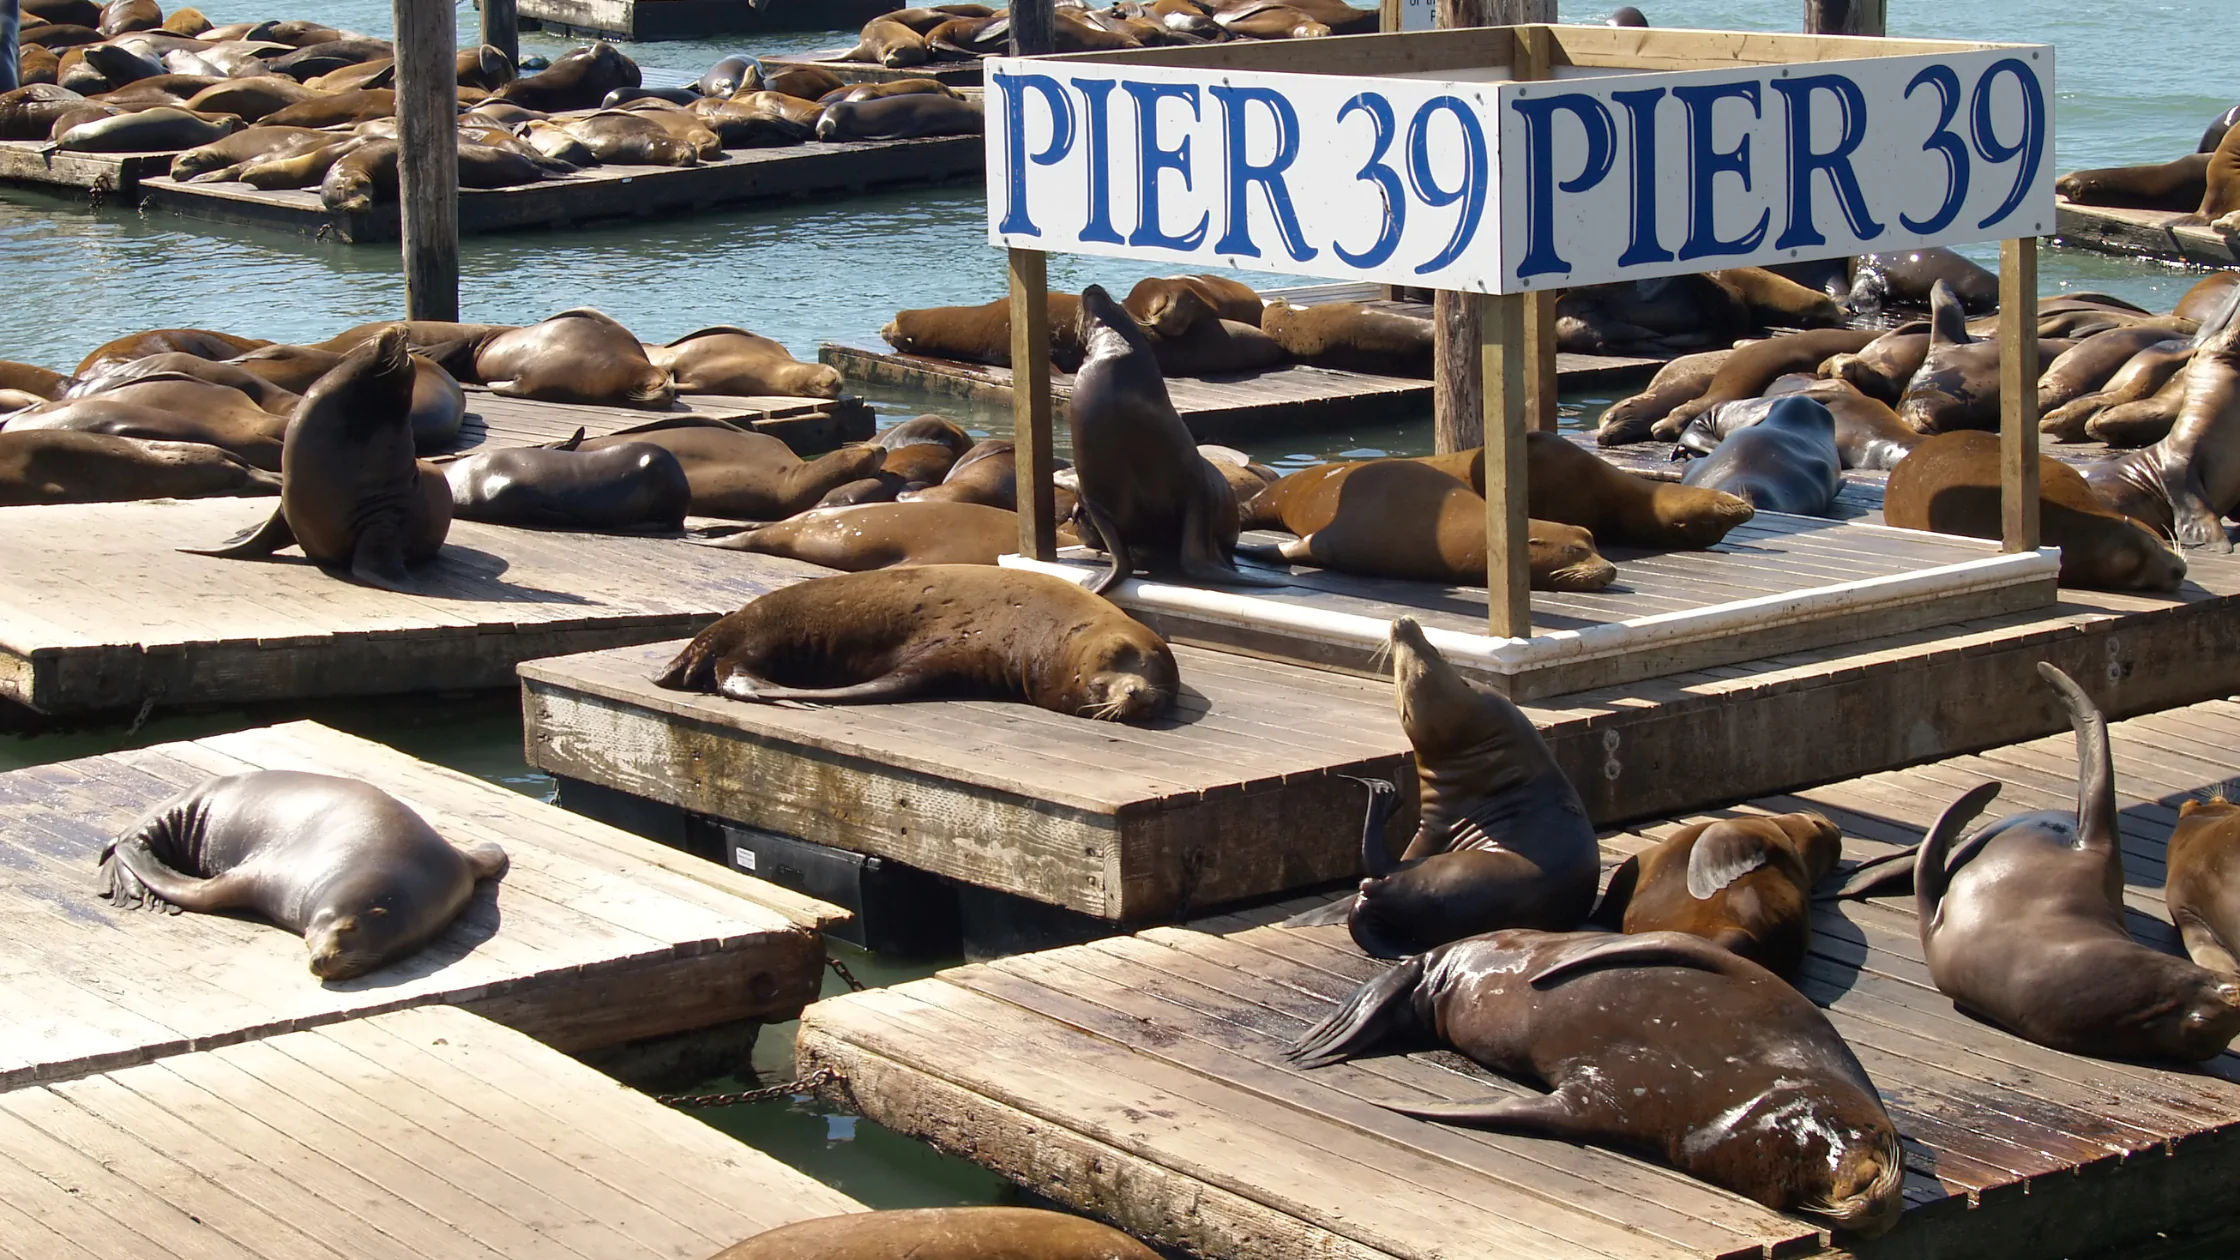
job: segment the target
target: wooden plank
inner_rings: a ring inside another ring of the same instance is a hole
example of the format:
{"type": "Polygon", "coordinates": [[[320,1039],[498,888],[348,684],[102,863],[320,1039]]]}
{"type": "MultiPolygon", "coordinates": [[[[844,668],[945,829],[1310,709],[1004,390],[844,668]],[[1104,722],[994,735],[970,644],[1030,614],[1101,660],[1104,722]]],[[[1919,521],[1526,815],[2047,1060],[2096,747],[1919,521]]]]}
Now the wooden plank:
{"type": "Polygon", "coordinates": [[[0,183],[82,189],[90,193],[96,203],[110,193],[132,193],[142,178],[167,172],[175,152],[159,152],[128,154],[86,153],[51,149],[43,140],[0,140],[0,183]]]}
{"type": "Polygon", "coordinates": [[[2240,265],[2240,256],[2232,239],[2199,225],[2183,225],[2174,221],[2185,216],[2175,212],[2078,205],[2064,200],[2057,200],[2054,233],[2059,244],[2130,256],[2152,258],[2201,266],[2226,267],[2240,265]]]}
{"type": "Polygon", "coordinates": [[[2037,238],[2033,236],[2002,241],[2000,276],[2001,311],[2005,313],[1999,342],[2001,395],[2000,444],[2003,549],[2010,552],[2034,551],[2040,543],[2038,428],[2034,390],[2038,375],[2039,350],[2035,333],[2038,292],[2037,238]]]}

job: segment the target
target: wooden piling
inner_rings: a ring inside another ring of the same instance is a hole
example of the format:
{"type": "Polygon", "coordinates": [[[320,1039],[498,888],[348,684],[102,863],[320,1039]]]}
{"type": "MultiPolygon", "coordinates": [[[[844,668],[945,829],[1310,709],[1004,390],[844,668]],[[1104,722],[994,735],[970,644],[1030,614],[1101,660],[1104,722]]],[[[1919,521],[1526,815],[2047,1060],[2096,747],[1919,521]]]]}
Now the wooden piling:
{"type": "MultiPolygon", "coordinates": [[[[1056,557],[1054,512],[1050,335],[1047,305],[1046,255],[1039,250],[1009,249],[1014,435],[1021,554],[1046,561],[1056,557]]],[[[1055,51],[1055,18],[1052,0],[1026,0],[1011,6],[1010,54],[1014,56],[1048,55],[1055,51]]]]}
{"type": "Polygon", "coordinates": [[[2037,334],[2037,238],[2025,237],[2001,242],[1999,339],[2000,343],[2002,527],[2003,548],[2011,552],[2037,549],[2040,539],[2039,421],[2036,404],[2040,357],[2037,334]]]}
{"type": "Polygon", "coordinates": [[[397,107],[399,126],[399,189],[407,319],[455,322],[459,317],[456,37],[453,6],[436,0],[394,0],[397,107]]]}
{"type": "Polygon", "coordinates": [[[1808,34],[1848,35],[1882,37],[1886,35],[1887,0],[1805,0],[1803,30],[1808,34]]]}
{"type": "Polygon", "coordinates": [[[1481,363],[1485,408],[1483,415],[1487,530],[1486,551],[1489,633],[1496,638],[1522,638],[1531,636],[1525,439],[1528,366],[1526,335],[1535,295],[1484,295],[1480,300],[1481,363]]]}
{"type": "Polygon", "coordinates": [[[498,48],[511,61],[517,64],[519,59],[518,36],[519,23],[516,0],[481,0],[481,39],[483,44],[498,48]]]}

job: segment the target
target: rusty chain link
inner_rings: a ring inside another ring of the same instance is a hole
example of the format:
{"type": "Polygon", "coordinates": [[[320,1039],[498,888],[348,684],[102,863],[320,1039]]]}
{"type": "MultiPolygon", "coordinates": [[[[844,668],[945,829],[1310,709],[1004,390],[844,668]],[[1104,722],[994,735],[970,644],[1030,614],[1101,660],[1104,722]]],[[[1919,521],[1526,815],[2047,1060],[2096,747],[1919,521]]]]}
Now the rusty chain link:
{"type": "Polygon", "coordinates": [[[852,993],[866,991],[867,986],[859,980],[838,956],[827,955],[827,964],[847,985],[852,993]]]}
{"type": "Polygon", "coordinates": [[[806,1076],[774,1086],[730,1093],[695,1095],[654,1095],[655,1101],[673,1107],[688,1109],[712,1108],[767,1101],[812,1092],[816,1087],[841,1079],[833,1068],[825,1067],[817,1069],[806,1076]]]}

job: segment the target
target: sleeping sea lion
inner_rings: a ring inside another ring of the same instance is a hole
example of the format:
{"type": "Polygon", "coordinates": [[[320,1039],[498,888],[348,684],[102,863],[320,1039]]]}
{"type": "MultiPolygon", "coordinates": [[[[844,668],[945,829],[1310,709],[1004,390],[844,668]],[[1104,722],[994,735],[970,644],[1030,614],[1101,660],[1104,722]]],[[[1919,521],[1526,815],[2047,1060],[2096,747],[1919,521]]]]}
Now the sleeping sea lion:
{"type": "Polygon", "coordinates": [[[2240,808],[2218,796],[2209,800],[2189,799],[2180,804],[2179,820],[2167,843],[2166,903],[2190,956],[2199,966],[2222,975],[2240,978],[2240,808]]]}
{"type": "Polygon", "coordinates": [[[1030,1208],[972,1206],[856,1212],[799,1221],[752,1236],[718,1253],[712,1260],[875,1260],[880,1257],[907,1257],[911,1260],[1159,1260],[1156,1252],[1111,1227],[1066,1213],[1030,1208]]]}
{"type": "Polygon", "coordinates": [[[1811,936],[1812,888],[1832,871],[1841,854],[1841,829],[1817,812],[1800,812],[1774,816],[1748,816],[1687,825],[1647,850],[1627,858],[1613,874],[1595,917],[1602,926],[1632,934],[1673,930],[1706,939],[1790,980],[1804,959],[1811,936]]]}
{"type": "Polygon", "coordinates": [[[2000,342],[1995,339],[1977,340],[1969,334],[1959,298],[1942,279],[1931,290],[1931,328],[1927,351],[1921,367],[1913,375],[1896,407],[1901,420],[1918,432],[1930,435],[1966,429],[1996,430],[1999,423],[2000,342]]]}
{"type": "Polygon", "coordinates": [[[1163,714],[1179,688],[1178,670],[1165,640],[1109,602],[1062,578],[1035,572],[974,565],[928,565],[813,578],[766,594],[703,630],[654,681],[670,689],[707,691],[740,701],[890,702],[932,695],[1021,700],[1061,714],[1105,720],[1144,721],[1163,714]]]}
{"type": "Polygon", "coordinates": [[[928,60],[927,38],[905,24],[886,17],[877,17],[864,25],[856,46],[839,55],[837,60],[875,63],[890,69],[923,64],[928,60]]]}
{"type": "Polygon", "coordinates": [[[455,519],[523,527],[570,530],[680,531],[689,507],[691,488],[680,462],[664,448],[646,443],[621,443],[593,451],[529,447],[475,452],[449,463],[444,469],[455,519]]]}
{"type": "Polygon", "coordinates": [[[2190,363],[2176,381],[2182,382],[2182,403],[2169,433],[2153,445],[2091,466],[2085,475],[2093,490],[2111,507],[2158,530],[2169,530],[2185,548],[2204,547],[2220,553],[2232,550],[2221,519],[2240,506],[2240,286],[2232,289],[2220,316],[2202,325],[2190,363]]]}
{"type": "Polygon", "coordinates": [[[1433,321],[1352,302],[1329,302],[1301,308],[1279,298],[1265,306],[1260,323],[1262,330],[1296,360],[1339,370],[1425,379],[1432,375],[1433,321]]]}
{"type": "Polygon", "coordinates": [[[1815,516],[1828,516],[1843,485],[1841,456],[1836,444],[1834,416],[1826,406],[1808,397],[1793,395],[1777,399],[1759,422],[1731,433],[1706,457],[1690,462],[1682,484],[1723,491],[1747,502],[1756,510],[1815,516]]]}
{"type": "Polygon", "coordinates": [[[604,40],[572,51],[554,60],[547,69],[526,77],[518,77],[493,90],[490,97],[547,113],[596,108],[608,93],[618,88],[642,86],[642,76],[637,64],[604,40]]]}
{"type": "Polygon", "coordinates": [[[1683,355],[1662,365],[1643,391],[1613,403],[1598,421],[1597,443],[1605,447],[1650,441],[1653,426],[1681,404],[1701,397],[1732,350],[1715,350],[1683,355]]]}
{"type": "Polygon", "coordinates": [[[677,393],[832,398],[841,396],[841,373],[826,365],[801,362],[775,340],[733,326],[715,326],[690,332],[661,347],[643,347],[652,364],[671,373],[677,393]]]}
{"type": "Polygon", "coordinates": [[[180,352],[215,359],[230,358],[272,344],[265,341],[208,330],[190,328],[153,330],[120,337],[94,349],[75,369],[74,375],[84,378],[110,362],[127,362],[157,353],[180,352]]]}
{"type": "MultiPolygon", "coordinates": [[[[1011,363],[1010,304],[1006,297],[977,307],[948,307],[901,310],[881,331],[881,335],[897,352],[1009,367],[1011,363]]],[[[1076,370],[1082,361],[1080,302],[1078,295],[1050,292],[1046,300],[1053,367],[1068,372],[1076,370]]]]}
{"type": "Polygon", "coordinates": [[[591,308],[576,308],[525,327],[500,329],[474,338],[469,345],[476,377],[498,394],[549,401],[665,408],[675,400],[675,385],[668,372],[653,364],[636,338],[617,320],[591,308]]]}
{"type": "Polygon", "coordinates": [[[1191,324],[1207,316],[1261,327],[1265,304],[1256,291],[1243,283],[1217,276],[1201,274],[1144,279],[1133,288],[1122,304],[1149,332],[1161,337],[1175,337],[1191,324]]]}
{"type": "Polygon", "coordinates": [[[815,508],[782,521],[742,531],[703,545],[729,550],[781,556],[847,572],[927,564],[996,565],[1000,556],[1019,551],[1019,522],[1015,511],[968,502],[914,501],[815,508]]]}
{"type": "Polygon", "coordinates": [[[1817,368],[1817,376],[1845,382],[1866,396],[1895,407],[1926,358],[1931,338],[1926,323],[1916,321],[1884,333],[1854,353],[1832,355],[1817,368]]]}
{"type": "Polygon", "coordinates": [[[2190,345],[2190,337],[2173,329],[2169,323],[2155,322],[2124,328],[2110,329],[2084,338],[2045,365],[2037,386],[2037,410],[2041,418],[2080,397],[2103,390],[2113,376],[2141,352],[2158,347],[2176,348],[2190,345]]]}
{"type": "Polygon", "coordinates": [[[1821,329],[1776,337],[1736,347],[1717,369],[1703,393],[1692,400],[1677,405],[1651,429],[1660,440],[1675,440],[1691,418],[1722,403],[1760,397],[1772,382],[1782,376],[1800,372],[1816,372],[1831,356],[1858,352],[1878,338],[1877,332],[1846,329],[1821,329]]]}
{"type": "Polygon", "coordinates": [[[312,974],[327,982],[356,978],[413,954],[442,934],[467,906],[480,880],[501,878],[509,864],[504,850],[489,841],[456,848],[403,803],[367,783],[325,775],[283,770],[262,770],[210,779],[166,801],[107,845],[100,856],[99,893],[116,906],[205,913],[245,910],[305,937],[312,974]]]}
{"type": "Polygon", "coordinates": [[[182,150],[208,144],[243,128],[240,120],[230,115],[212,115],[205,117],[177,107],[162,106],[83,122],[55,137],[53,142],[58,149],[110,153],[144,153],[182,150]]]}
{"type": "Polygon", "coordinates": [[[101,502],[228,495],[272,495],[280,492],[280,478],[227,451],[201,442],[154,441],[95,432],[11,429],[0,433],[0,506],[101,502]]]}
{"type": "MultiPolygon", "coordinates": [[[[1732,494],[1646,478],[1620,469],[1556,433],[1530,432],[1526,435],[1528,514],[1534,520],[1573,525],[1589,530],[1597,544],[1658,550],[1710,548],[1754,515],[1750,504],[1732,494]]],[[[1484,449],[1478,446],[1465,451],[1418,459],[1466,480],[1481,498],[1485,492],[1484,449]]]]}
{"type": "Polygon", "coordinates": [[[2166,163],[2079,170],[2062,175],[2055,183],[2055,193],[2071,202],[2081,205],[2159,210],[2186,213],[2197,210],[2205,193],[2210,150],[2187,155],[2166,163]]]}
{"type": "Polygon", "coordinates": [[[1828,408],[1835,422],[1835,444],[1843,469],[1888,471],[1926,438],[1902,423],[1893,409],[1878,399],[1867,397],[1844,379],[1821,379],[1797,373],[1778,379],[1761,399],[1725,403],[1694,418],[1678,438],[1681,448],[1709,456],[1727,436],[1762,421],[1782,398],[1793,396],[1811,399],[1828,408]]]}
{"type": "Polygon", "coordinates": [[[2040,433],[2066,443],[2098,438],[2093,429],[2144,430],[2159,422],[2159,431],[2141,441],[2122,443],[2128,446],[2148,445],[2166,435],[2184,398],[2182,372],[2191,362],[2199,336],[2178,343],[2162,342],[2136,353],[2097,391],[2080,395],[2046,412],[2040,420],[2040,433]],[[2120,412],[2110,426],[2101,424],[2102,416],[2120,412]]]}
{"type": "Polygon", "coordinates": [[[581,442],[577,450],[595,451],[626,443],[651,443],[669,451],[682,465],[691,489],[690,514],[739,520],[776,521],[810,508],[835,487],[869,476],[882,462],[883,452],[874,447],[846,447],[805,463],[781,439],[718,421],[680,417],[581,442]]]}
{"type": "Polygon", "coordinates": [[[37,404],[8,416],[7,431],[72,431],[156,441],[201,442],[235,455],[264,471],[281,470],[286,418],[268,414],[240,393],[187,378],[174,378],[139,381],[99,395],[37,404]]]}
{"type": "Polygon", "coordinates": [[[900,140],[981,134],[985,125],[980,101],[926,93],[911,93],[878,98],[836,102],[826,106],[815,126],[815,138],[826,143],[900,140]]]}

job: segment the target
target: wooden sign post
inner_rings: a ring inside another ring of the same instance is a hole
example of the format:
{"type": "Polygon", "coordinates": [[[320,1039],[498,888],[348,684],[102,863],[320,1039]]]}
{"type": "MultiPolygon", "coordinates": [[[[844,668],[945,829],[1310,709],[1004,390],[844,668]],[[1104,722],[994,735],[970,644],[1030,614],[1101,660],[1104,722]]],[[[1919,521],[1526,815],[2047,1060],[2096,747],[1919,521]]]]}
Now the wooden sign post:
{"type": "MultiPolygon", "coordinates": [[[[1056,560],[1053,423],[1046,253],[1014,246],[1008,250],[1013,418],[1020,555],[1043,561],[1056,560]]],[[[1011,15],[1010,51],[1013,56],[1043,56],[1055,51],[1054,0],[1013,0],[1011,15]]]]}
{"type": "Polygon", "coordinates": [[[457,321],[459,280],[456,51],[455,9],[447,0],[394,0],[401,248],[405,277],[406,317],[413,320],[457,321]]]}
{"type": "Polygon", "coordinates": [[[2039,370],[2037,237],[2008,239],[2001,243],[1999,337],[2000,347],[2002,506],[2002,546],[2006,552],[2034,551],[2040,544],[2040,484],[2038,415],[2036,405],[2039,370]]]}

